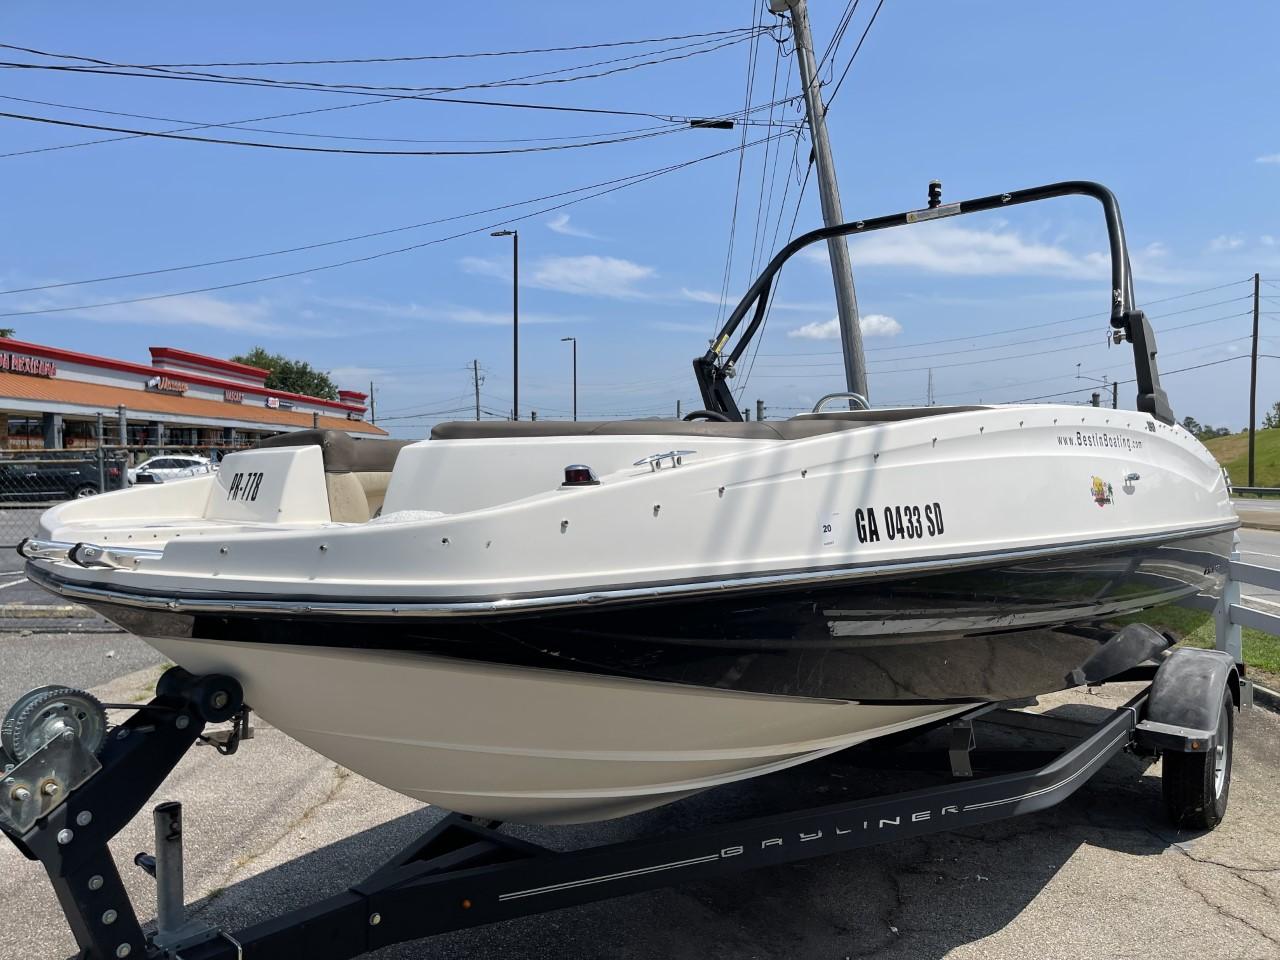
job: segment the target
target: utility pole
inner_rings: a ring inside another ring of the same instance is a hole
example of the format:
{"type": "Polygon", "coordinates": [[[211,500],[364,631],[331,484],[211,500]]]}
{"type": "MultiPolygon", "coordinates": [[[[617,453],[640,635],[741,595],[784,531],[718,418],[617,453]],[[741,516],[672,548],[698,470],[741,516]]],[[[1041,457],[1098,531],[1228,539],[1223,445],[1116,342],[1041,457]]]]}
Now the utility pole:
{"type": "Polygon", "coordinates": [[[933,372],[933,368],[928,368],[927,395],[927,406],[933,406],[935,401],[933,372]]]}
{"type": "Polygon", "coordinates": [[[1257,369],[1260,304],[1260,274],[1255,273],[1253,280],[1253,322],[1251,368],[1249,416],[1248,471],[1248,485],[1252,487],[1255,483],[1255,442],[1257,369]]]}
{"type": "Polygon", "coordinates": [[[1118,387],[1119,381],[1114,381],[1112,384],[1112,409],[1118,409],[1118,387]]]}
{"type": "Polygon", "coordinates": [[[480,386],[482,381],[478,369],[478,359],[473,359],[473,377],[475,400],[475,421],[481,420],[480,395],[480,386]]]}
{"type": "Polygon", "coordinates": [[[518,329],[519,309],[518,280],[519,261],[518,230],[501,230],[490,233],[494,237],[500,237],[511,236],[513,241],[513,385],[513,396],[512,417],[513,421],[519,420],[518,387],[519,357],[519,336],[518,329]]]}
{"type": "Polygon", "coordinates": [[[682,420],[681,400],[677,399],[676,403],[675,420],[682,420]]]}
{"type": "Polygon", "coordinates": [[[577,342],[576,337],[561,337],[561,342],[572,342],[572,375],[573,419],[576,423],[578,419],[577,406],[577,366],[576,352],[577,342]]]}
{"type": "Polygon", "coordinates": [[[376,425],[376,402],[374,390],[374,381],[370,380],[369,402],[370,420],[371,424],[376,425]]]}
{"type": "MultiPolygon", "coordinates": [[[[831,226],[844,222],[834,164],[826,127],[826,110],[821,97],[821,86],[814,57],[806,0],[770,0],[770,11],[777,14],[790,9],[800,74],[805,93],[805,102],[811,136],[824,225],[831,226]]],[[[869,399],[866,370],[852,270],[845,237],[828,239],[828,249],[834,284],[848,390],[869,399]]]]}
{"type": "Polygon", "coordinates": [[[756,404],[756,421],[762,421],[765,419],[765,406],[762,399],[757,399],[756,404]]]}

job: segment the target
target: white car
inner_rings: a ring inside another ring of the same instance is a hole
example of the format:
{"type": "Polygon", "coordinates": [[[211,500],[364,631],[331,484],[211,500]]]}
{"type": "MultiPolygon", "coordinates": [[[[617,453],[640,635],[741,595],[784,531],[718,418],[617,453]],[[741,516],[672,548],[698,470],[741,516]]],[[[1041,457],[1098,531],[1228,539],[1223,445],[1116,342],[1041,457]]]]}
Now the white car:
{"type": "Polygon", "coordinates": [[[162,482],[209,473],[216,469],[216,465],[208,458],[194,455],[170,455],[150,458],[128,471],[129,484],[162,482]]]}

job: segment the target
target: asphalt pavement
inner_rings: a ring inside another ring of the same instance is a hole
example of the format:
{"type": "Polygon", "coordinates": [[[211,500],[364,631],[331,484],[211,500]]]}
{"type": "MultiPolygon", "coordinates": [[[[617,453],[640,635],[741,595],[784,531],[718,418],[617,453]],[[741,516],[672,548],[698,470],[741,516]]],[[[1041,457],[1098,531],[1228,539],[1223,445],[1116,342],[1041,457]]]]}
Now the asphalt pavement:
{"type": "MultiPolygon", "coordinates": [[[[1273,799],[1280,794],[1280,716],[1256,708],[1240,716],[1228,819],[1212,834],[1173,830],[1163,818],[1158,767],[1122,754],[1059,808],[999,823],[612,900],[382,949],[376,960],[476,957],[734,958],[944,958],[992,960],[1159,956],[1164,960],[1254,960],[1280,957],[1280,823],[1273,799]]],[[[336,893],[368,873],[443,814],[355,776],[268,727],[229,759],[203,747],[191,751],[155,797],[184,802],[188,898],[200,920],[233,930],[336,893]]],[[[678,830],[810,802],[834,801],[935,783],[920,773],[873,769],[842,754],[775,775],[723,788],[637,817],[569,828],[507,828],[521,837],[560,849],[678,830]]],[[[75,950],[41,868],[4,843],[0,848],[0,958],[63,958],[75,950]]],[[[147,654],[120,637],[47,635],[19,640],[41,678],[86,684],[113,672],[116,678],[93,689],[107,702],[134,702],[153,689],[160,658],[126,674],[126,659],[147,654]]],[[[116,857],[141,916],[154,911],[153,882],[129,863],[134,852],[153,848],[149,807],[116,839],[116,857]]],[[[1055,716],[1095,719],[1132,693],[1125,685],[1042,697],[1042,708],[1055,716]]],[[[996,729],[981,731],[982,746],[1056,746],[1052,736],[996,729]]]]}

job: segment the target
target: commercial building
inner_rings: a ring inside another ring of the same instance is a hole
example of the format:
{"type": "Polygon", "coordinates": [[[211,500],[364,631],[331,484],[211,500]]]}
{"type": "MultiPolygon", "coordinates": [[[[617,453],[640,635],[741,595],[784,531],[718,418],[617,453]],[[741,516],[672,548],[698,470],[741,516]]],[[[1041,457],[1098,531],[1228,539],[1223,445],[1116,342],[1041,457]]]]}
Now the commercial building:
{"type": "Polygon", "coordinates": [[[264,386],[269,371],[170,347],[151,347],[149,365],[10,339],[0,340],[0,449],[89,447],[97,443],[100,422],[103,442],[114,444],[221,448],[241,446],[273,434],[316,427],[346,431],[352,435],[381,436],[386,432],[366,420],[368,394],[342,389],[337,400],[294,394],[264,386]]]}

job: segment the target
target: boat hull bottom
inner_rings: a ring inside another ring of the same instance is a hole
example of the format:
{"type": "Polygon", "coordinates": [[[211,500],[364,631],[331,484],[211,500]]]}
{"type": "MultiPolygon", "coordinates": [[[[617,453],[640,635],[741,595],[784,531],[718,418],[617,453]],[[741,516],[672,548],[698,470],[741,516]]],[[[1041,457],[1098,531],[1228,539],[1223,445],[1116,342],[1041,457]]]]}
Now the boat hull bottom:
{"type": "Polygon", "coordinates": [[[247,702],[271,725],[352,771],[415,799],[470,815],[523,823],[556,824],[609,819],[653,808],[723,784],[787,768],[873,738],[920,726],[967,710],[972,704],[863,704],[830,700],[820,701],[448,659],[403,652],[144,637],[158,651],[194,674],[226,673],[241,681],[247,702]]]}

